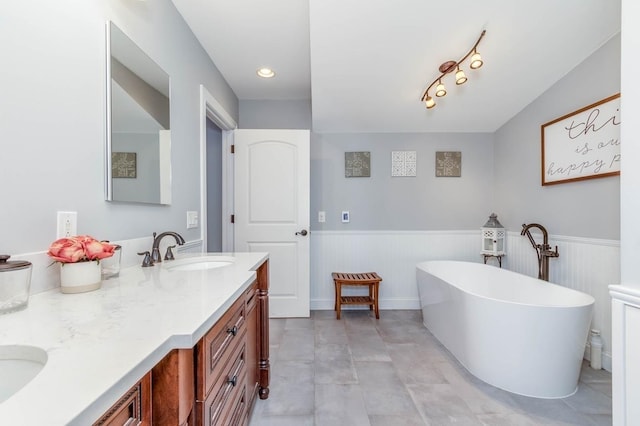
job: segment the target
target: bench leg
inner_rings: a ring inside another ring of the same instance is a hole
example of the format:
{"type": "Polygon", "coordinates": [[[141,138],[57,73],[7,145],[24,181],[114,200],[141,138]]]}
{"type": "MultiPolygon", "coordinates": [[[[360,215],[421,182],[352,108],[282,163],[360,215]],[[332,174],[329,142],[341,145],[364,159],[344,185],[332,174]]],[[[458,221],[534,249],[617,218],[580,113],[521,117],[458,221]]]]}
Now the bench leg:
{"type": "Polygon", "coordinates": [[[379,319],[379,313],[378,296],[379,284],[377,283],[373,286],[374,288],[374,297],[375,313],[376,319],[379,319]]]}
{"type": "Polygon", "coordinates": [[[340,283],[336,283],[336,301],[335,299],[336,307],[336,316],[337,320],[340,320],[341,316],[341,285],[340,283]]]}

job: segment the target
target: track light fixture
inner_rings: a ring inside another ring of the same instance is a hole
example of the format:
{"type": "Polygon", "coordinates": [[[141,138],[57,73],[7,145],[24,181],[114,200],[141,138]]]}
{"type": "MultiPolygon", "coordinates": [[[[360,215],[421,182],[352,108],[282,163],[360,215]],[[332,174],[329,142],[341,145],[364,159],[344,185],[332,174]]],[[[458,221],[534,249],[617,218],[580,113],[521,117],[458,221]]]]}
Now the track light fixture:
{"type": "Polygon", "coordinates": [[[483,64],[481,56],[477,51],[477,47],[487,31],[483,30],[480,36],[472,48],[458,61],[450,60],[440,65],[439,69],[440,75],[435,78],[422,95],[421,102],[424,102],[427,109],[433,108],[436,104],[434,99],[430,96],[429,91],[437,84],[435,88],[435,97],[441,97],[446,96],[447,92],[442,80],[446,75],[455,71],[455,79],[456,85],[462,85],[468,80],[464,72],[461,68],[463,62],[470,57],[470,61],[469,68],[474,70],[480,68],[483,64]]]}
{"type": "Polygon", "coordinates": [[[441,79],[436,87],[436,94],[435,92],[436,97],[444,97],[446,94],[447,93],[445,87],[443,83],[442,85],[441,79]]]}

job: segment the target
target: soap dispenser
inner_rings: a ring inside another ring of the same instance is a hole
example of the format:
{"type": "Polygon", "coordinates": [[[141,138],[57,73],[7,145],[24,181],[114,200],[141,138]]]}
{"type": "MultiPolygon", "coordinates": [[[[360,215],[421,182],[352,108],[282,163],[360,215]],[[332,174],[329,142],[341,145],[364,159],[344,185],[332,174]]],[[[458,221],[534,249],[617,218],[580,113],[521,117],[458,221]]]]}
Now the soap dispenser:
{"type": "Polygon", "coordinates": [[[31,279],[32,265],[30,262],[21,260],[13,261],[9,261],[10,255],[0,255],[0,314],[3,314],[21,310],[27,307],[29,295],[31,279]]]}

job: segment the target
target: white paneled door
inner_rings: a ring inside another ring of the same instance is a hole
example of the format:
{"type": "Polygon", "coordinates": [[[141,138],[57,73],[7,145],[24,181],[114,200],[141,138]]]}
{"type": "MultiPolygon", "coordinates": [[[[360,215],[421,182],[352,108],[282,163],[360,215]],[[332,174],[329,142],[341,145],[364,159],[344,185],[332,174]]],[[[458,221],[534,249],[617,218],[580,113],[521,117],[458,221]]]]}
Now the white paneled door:
{"type": "Polygon", "coordinates": [[[257,130],[242,129],[234,131],[235,156],[235,190],[235,251],[269,252],[270,286],[270,317],[309,317],[310,292],[309,283],[309,242],[310,134],[309,130],[257,130]]]}

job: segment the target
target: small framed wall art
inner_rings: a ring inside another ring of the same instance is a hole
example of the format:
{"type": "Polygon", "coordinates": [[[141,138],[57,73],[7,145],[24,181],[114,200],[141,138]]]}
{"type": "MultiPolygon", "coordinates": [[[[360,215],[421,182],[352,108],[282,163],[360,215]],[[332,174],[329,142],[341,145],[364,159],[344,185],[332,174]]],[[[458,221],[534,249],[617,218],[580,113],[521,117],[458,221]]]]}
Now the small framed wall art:
{"type": "Polygon", "coordinates": [[[134,152],[112,152],[112,178],[137,178],[137,154],[134,152]]]}
{"type": "Polygon", "coordinates": [[[417,173],[417,151],[392,151],[391,177],[416,177],[417,173]]]}
{"type": "Polygon", "coordinates": [[[370,177],[371,170],[370,161],[370,152],[345,152],[345,177],[370,177]]]}
{"type": "Polygon", "coordinates": [[[435,177],[461,177],[461,152],[457,151],[444,151],[442,152],[436,152],[435,163],[435,177]]]}

